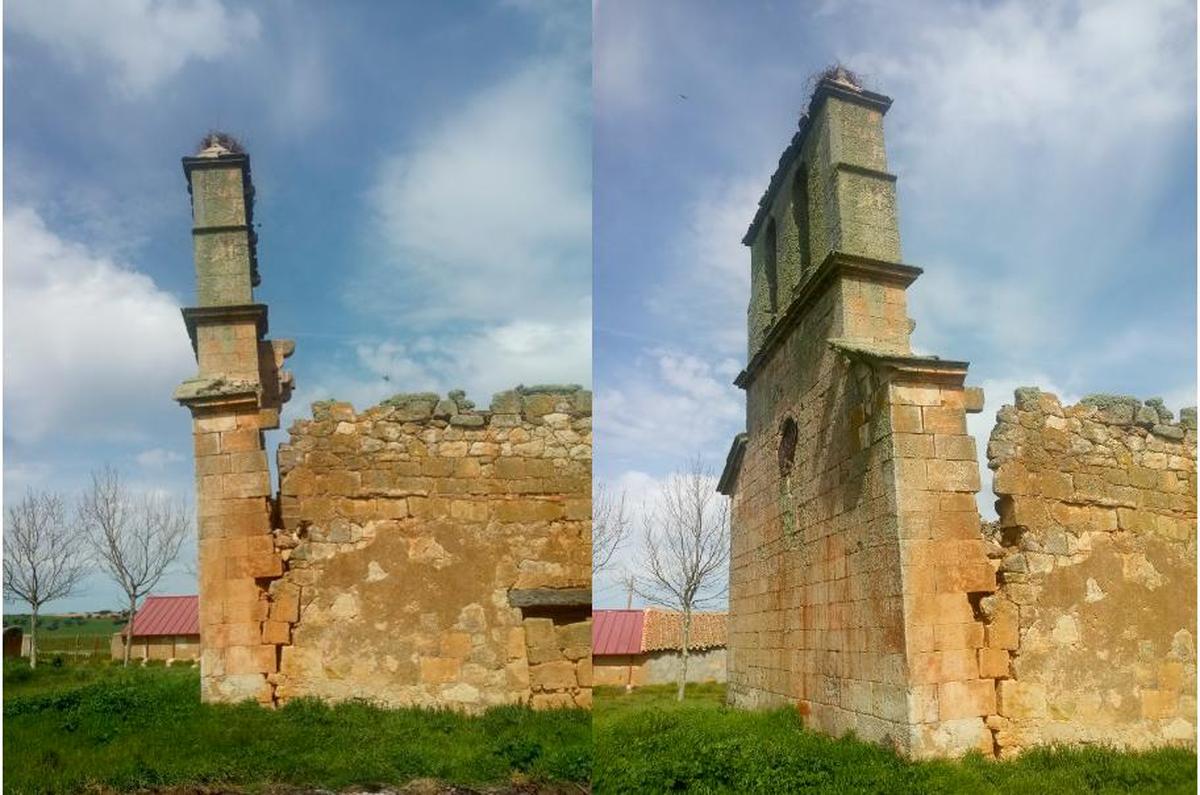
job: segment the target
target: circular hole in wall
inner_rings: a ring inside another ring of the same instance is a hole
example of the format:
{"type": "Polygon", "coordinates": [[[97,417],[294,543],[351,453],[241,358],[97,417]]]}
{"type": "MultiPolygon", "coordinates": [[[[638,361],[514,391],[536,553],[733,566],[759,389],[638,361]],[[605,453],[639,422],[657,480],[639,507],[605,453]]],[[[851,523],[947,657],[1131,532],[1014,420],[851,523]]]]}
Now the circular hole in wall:
{"type": "Polygon", "coordinates": [[[790,473],[794,464],[796,447],[798,439],[798,429],[794,419],[789,417],[784,420],[781,429],[778,457],[779,467],[781,475],[786,475],[790,473]]]}

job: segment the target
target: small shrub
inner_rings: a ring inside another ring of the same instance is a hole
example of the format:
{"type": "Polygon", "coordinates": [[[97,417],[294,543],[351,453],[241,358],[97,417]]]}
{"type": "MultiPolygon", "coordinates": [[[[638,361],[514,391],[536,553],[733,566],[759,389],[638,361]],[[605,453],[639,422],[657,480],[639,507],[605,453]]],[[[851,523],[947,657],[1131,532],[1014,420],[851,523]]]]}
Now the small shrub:
{"type": "Polygon", "coordinates": [[[3,670],[3,681],[6,686],[27,682],[33,678],[35,672],[25,658],[8,658],[4,661],[3,670]]]}

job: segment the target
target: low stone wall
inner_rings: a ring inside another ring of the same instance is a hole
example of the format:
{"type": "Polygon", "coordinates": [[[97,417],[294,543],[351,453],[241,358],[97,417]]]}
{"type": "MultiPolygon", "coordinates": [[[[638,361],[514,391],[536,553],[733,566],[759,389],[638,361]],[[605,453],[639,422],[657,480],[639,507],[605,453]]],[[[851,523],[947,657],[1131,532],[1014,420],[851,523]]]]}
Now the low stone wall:
{"type": "Polygon", "coordinates": [[[289,442],[278,449],[281,487],[276,545],[287,569],[270,584],[270,626],[282,648],[278,673],[272,676],[277,702],[308,695],[329,699],[366,698],[390,705],[449,705],[471,710],[502,703],[529,702],[539,707],[591,704],[591,623],[589,606],[513,606],[510,591],[540,589],[557,592],[591,587],[591,395],[577,387],[521,389],[497,394],[489,411],[478,411],[461,393],[401,395],[358,414],[348,403],[316,403],[312,419],[294,423],[289,442]]]}
{"type": "MultiPolygon", "coordinates": [[[[718,682],[726,682],[726,653],[724,648],[690,651],[687,672],[687,681],[691,683],[718,682]]],[[[682,659],[681,653],[677,651],[660,651],[646,654],[644,684],[672,684],[677,682],[682,659]]]]}
{"type": "MultiPolygon", "coordinates": [[[[182,636],[157,636],[146,638],[136,637],[130,649],[130,657],[134,660],[198,660],[200,655],[200,635],[184,635],[182,636]]],[[[111,638],[110,645],[111,658],[115,660],[124,659],[124,639],[121,633],[114,633],[111,638]]]]}
{"type": "Polygon", "coordinates": [[[1100,395],[1065,408],[1054,395],[1021,388],[1013,405],[1002,408],[988,447],[1000,520],[991,530],[993,558],[999,562],[999,589],[980,603],[989,640],[985,665],[997,679],[997,714],[988,718],[1001,757],[1030,746],[1055,742],[1108,743],[1136,749],[1169,743],[1196,744],[1196,409],[1185,410],[1179,422],[1158,402],[1100,395]]]}
{"type": "MultiPolygon", "coordinates": [[[[658,651],[633,655],[605,655],[594,659],[594,676],[596,684],[613,686],[673,684],[677,682],[682,655],[677,651],[658,651]]],[[[689,655],[687,682],[692,683],[718,682],[723,684],[726,680],[726,652],[723,647],[692,651],[689,655]]]]}

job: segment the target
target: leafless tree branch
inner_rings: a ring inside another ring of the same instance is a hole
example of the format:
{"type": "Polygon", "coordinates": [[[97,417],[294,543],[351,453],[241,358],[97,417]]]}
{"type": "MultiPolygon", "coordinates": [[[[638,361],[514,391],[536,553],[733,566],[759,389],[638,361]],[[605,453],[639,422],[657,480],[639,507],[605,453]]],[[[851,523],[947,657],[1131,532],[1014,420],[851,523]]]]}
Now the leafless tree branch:
{"type": "Polygon", "coordinates": [[[154,589],[178,555],[180,547],[191,528],[190,513],[183,502],[157,494],[134,495],[114,468],[106,466],[92,475],[92,486],[82,497],[79,508],[80,521],[86,538],[102,571],[120,587],[128,599],[130,621],[125,632],[124,665],[129,662],[133,618],[136,614],[138,600],[154,589]]]}
{"type": "Polygon", "coordinates": [[[696,457],[680,472],[669,477],[660,489],[656,503],[643,512],[642,552],[638,594],[649,602],[680,611],[682,619],[682,654],[677,699],[683,700],[686,680],[692,615],[694,610],[719,603],[726,597],[728,588],[727,570],[729,555],[729,502],[715,491],[713,474],[696,457]]]}
{"type": "Polygon", "coordinates": [[[623,490],[616,495],[603,483],[599,483],[593,502],[593,575],[601,573],[611,565],[614,556],[630,535],[631,523],[626,507],[626,496],[623,490]]]}
{"type": "Polygon", "coordinates": [[[70,596],[90,571],[87,550],[79,544],[66,520],[63,500],[58,494],[29,492],[21,501],[8,509],[8,522],[4,531],[3,590],[6,595],[28,603],[31,609],[30,640],[30,665],[37,667],[37,618],[43,604],[70,596]]]}

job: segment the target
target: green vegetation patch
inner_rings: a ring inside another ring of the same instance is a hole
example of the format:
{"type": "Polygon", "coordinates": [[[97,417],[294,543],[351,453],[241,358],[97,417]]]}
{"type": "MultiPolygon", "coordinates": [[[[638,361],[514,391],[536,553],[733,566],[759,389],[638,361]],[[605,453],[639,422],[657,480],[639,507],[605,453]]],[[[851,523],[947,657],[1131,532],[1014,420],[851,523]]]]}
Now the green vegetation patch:
{"type": "MultiPolygon", "coordinates": [[[[121,614],[114,613],[107,616],[82,616],[40,615],[38,625],[38,636],[40,640],[59,638],[64,639],[102,637],[107,640],[127,623],[121,614]]],[[[26,634],[30,631],[30,614],[6,614],[3,618],[3,626],[21,626],[26,634]]]]}
{"type": "Polygon", "coordinates": [[[282,785],[333,788],[404,783],[417,778],[432,778],[459,785],[506,784],[513,781],[550,782],[586,782],[590,776],[591,734],[589,713],[578,709],[535,712],[525,707],[499,707],[474,717],[448,711],[380,708],[360,701],[331,706],[312,700],[295,701],[276,711],[253,705],[200,704],[198,672],[193,668],[90,666],[60,669],[7,662],[4,671],[4,777],[6,793],[72,792],[97,787],[125,790],[186,785],[209,787],[282,785]]]}
{"type": "Polygon", "coordinates": [[[999,762],[973,754],[956,761],[911,762],[882,747],[847,737],[838,739],[805,730],[794,710],[751,712],[724,707],[724,687],[715,685],[690,686],[684,704],[674,702],[674,686],[640,688],[628,694],[616,688],[598,688],[595,693],[594,720],[595,749],[593,784],[595,793],[659,793],[685,791],[701,793],[862,792],[897,793],[1110,793],[1126,792],[1191,793],[1196,792],[1196,754],[1175,748],[1143,753],[1123,753],[1100,748],[1035,750],[1011,761],[999,762]]]}

